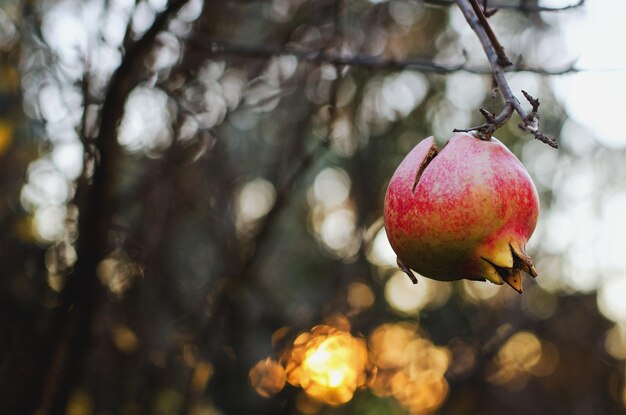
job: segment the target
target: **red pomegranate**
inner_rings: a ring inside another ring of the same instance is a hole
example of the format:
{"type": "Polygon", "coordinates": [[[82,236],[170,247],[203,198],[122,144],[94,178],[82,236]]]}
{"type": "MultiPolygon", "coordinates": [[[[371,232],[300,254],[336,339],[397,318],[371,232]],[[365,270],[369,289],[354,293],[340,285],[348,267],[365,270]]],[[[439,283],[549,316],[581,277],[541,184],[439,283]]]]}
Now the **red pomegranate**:
{"type": "Polygon", "coordinates": [[[521,269],[536,278],[536,274],[532,260],[525,252],[525,245],[535,228],[539,209],[537,191],[527,171],[518,159],[497,139],[482,140],[466,133],[456,133],[439,152],[432,137],[426,138],[414,147],[397,168],[388,186],[384,207],[384,219],[387,236],[397,256],[398,265],[417,283],[413,270],[426,277],[444,281],[463,279],[489,281],[500,285],[506,282],[518,292],[522,293],[521,269]]]}

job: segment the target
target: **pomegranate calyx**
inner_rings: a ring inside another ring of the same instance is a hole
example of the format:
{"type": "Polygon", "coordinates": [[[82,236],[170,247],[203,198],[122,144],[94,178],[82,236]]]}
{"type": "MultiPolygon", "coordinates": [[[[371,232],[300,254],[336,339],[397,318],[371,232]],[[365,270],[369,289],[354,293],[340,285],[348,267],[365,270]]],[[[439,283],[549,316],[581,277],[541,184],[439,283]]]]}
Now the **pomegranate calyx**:
{"type": "Polygon", "coordinates": [[[538,275],[531,257],[521,248],[517,249],[512,245],[510,244],[512,254],[513,258],[514,267],[522,270],[529,274],[531,277],[536,278],[538,275]]]}
{"type": "Polygon", "coordinates": [[[484,261],[491,265],[503,282],[505,282],[518,292],[520,295],[523,291],[521,275],[521,271],[526,272],[534,278],[538,276],[532,260],[530,256],[528,256],[522,248],[515,249],[511,243],[509,246],[511,251],[513,267],[499,266],[485,257],[481,257],[484,261]]]}

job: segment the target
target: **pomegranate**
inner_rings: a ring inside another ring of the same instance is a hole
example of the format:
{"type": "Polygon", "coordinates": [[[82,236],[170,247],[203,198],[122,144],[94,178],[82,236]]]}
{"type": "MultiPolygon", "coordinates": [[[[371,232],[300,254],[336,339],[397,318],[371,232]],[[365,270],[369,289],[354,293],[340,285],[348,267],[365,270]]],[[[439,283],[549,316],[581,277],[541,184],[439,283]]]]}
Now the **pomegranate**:
{"type": "Polygon", "coordinates": [[[387,236],[397,256],[398,264],[416,284],[417,281],[411,269],[426,277],[443,281],[463,279],[487,281],[500,285],[506,282],[518,292],[522,292],[521,269],[533,277],[537,276],[532,260],[525,252],[525,246],[536,225],[539,207],[537,192],[531,179],[521,162],[497,139],[482,140],[466,133],[455,133],[440,152],[437,148],[432,137],[426,138],[416,145],[398,166],[388,186],[384,206],[384,220],[387,236]]]}

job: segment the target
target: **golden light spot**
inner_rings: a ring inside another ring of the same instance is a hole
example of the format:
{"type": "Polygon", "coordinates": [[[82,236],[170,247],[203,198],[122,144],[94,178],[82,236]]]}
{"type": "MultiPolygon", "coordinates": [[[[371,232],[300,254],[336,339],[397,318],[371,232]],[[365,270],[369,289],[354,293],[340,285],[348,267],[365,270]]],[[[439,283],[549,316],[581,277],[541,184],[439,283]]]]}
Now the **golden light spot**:
{"type": "Polygon", "coordinates": [[[345,316],[341,314],[332,314],[324,319],[324,324],[341,331],[350,332],[351,327],[349,319],[345,316]]]}
{"type": "Polygon", "coordinates": [[[322,407],[322,403],[309,397],[306,393],[299,393],[296,397],[296,407],[300,413],[307,414],[315,414],[319,412],[322,407]]]}
{"type": "Polygon", "coordinates": [[[62,290],[65,284],[65,276],[63,275],[58,274],[50,272],[48,272],[47,275],[47,282],[49,287],[54,291],[58,293],[62,290]]]}
{"type": "Polygon", "coordinates": [[[109,290],[113,294],[119,297],[123,296],[132,285],[136,279],[143,275],[143,270],[138,264],[131,261],[123,252],[116,250],[98,264],[97,269],[97,275],[100,280],[109,290]]]}
{"type": "MultiPolygon", "coordinates": [[[[326,319],[327,324],[321,324],[297,336],[290,347],[281,355],[280,364],[268,359],[259,363],[270,362],[277,372],[285,366],[286,381],[296,387],[302,388],[302,392],[296,399],[296,406],[301,413],[310,414],[319,412],[322,404],[341,405],[351,400],[358,389],[368,387],[378,396],[395,398],[411,414],[427,415],[441,406],[448,393],[448,384],[445,378],[451,359],[449,351],[445,348],[436,346],[422,334],[417,325],[405,323],[382,324],[370,335],[368,344],[362,339],[351,335],[349,320],[341,315],[334,315],[326,319]]],[[[274,379],[275,375],[258,376],[256,383],[251,380],[253,387],[264,378],[274,379]]],[[[256,391],[263,396],[263,391],[256,391]]]]}
{"type": "Polygon", "coordinates": [[[626,360],[626,326],[621,324],[617,324],[607,332],[605,342],[605,348],[608,353],[617,360],[626,360]]]}
{"type": "Polygon", "coordinates": [[[372,306],[375,300],[374,294],[371,288],[367,285],[359,282],[355,282],[348,285],[347,301],[349,305],[354,312],[359,312],[367,309],[372,306]]]}
{"type": "Polygon", "coordinates": [[[306,376],[301,382],[307,394],[314,398],[324,401],[330,404],[339,404],[347,402],[351,399],[357,387],[364,384],[365,356],[358,351],[365,346],[347,333],[344,333],[330,336],[319,344],[308,350],[302,365],[303,371],[306,376]]]}
{"type": "Polygon", "coordinates": [[[423,277],[418,274],[416,275],[419,281],[418,285],[413,284],[403,271],[396,271],[387,282],[385,286],[385,297],[388,303],[396,310],[402,313],[411,314],[418,314],[420,310],[427,308],[436,308],[441,306],[447,302],[451,294],[451,286],[449,282],[443,282],[437,281],[423,277]]]}
{"type": "Polygon", "coordinates": [[[417,337],[416,332],[418,328],[414,325],[406,323],[399,323],[395,324],[385,324],[378,327],[370,336],[370,346],[372,359],[375,365],[382,369],[399,367],[405,365],[406,358],[403,352],[407,345],[417,337]]]}
{"type": "Polygon", "coordinates": [[[551,375],[556,369],[558,365],[560,356],[556,345],[551,342],[541,340],[541,357],[537,364],[530,368],[531,373],[535,376],[540,377],[551,375]]]}
{"type": "Polygon", "coordinates": [[[3,70],[0,73],[0,91],[6,92],[10,92],[17,91],[20,86],[20,73],[15,67],[11,66],[5,66],[3,70]]]}
{"type": "Polygon", "coordinates": [[[392,396],[406,408],[412,414],[427,414],[437,409],[444,401],[448,392],[448,385],[444,376],[450,363],[450,354],[446,348],[436,346],[429,340],[423,337],[416,326],[404,323],[386,324],[378,327],[370,337],[370,351],[373,362],[378,368],[376,376],[370,386],[374,394],[382,397],[392,396]]]}
{"type": "Polygon", "coordinates": [[[249,378],[252,388],[261,396],[267,398],[274,396],[284,388],[286,380],[286,375],[283,366],[271,358],[267,358],[258,362],[249,372],[249,378]]]}
{"type": "Polygon", "coordinates": [[[205,361],[198,361],[195,366],[191,383],[191,388],[195,391],[201,391],[205,389],[207,384],[211,378],[214,372],[213,364],[205,361]]]}
{"type": "Polygon", "coordinates": [[[33,226],[33,216],[22,216],[14,222],[13,232],[17,239],[22,242],[27,243],[33,243],[37,241],[34,231],[33,226]]]}
{"type": "Polygon", "coordinates": [[[124,353],[130,353],[135,352],[139,344],[139,340],[135,333],[127,326],[119,324],[112,328],[111,334],[112,340],[115,345],[118,349],[124,353]]]}
{"type": "Polygon", "coordinates": [[[430,412],[438,408],[446,397],[448,390],[448,385],[446,380],[441,374],[434,371],[425,371],[416,379],[406,379],[397,385],[398,389],[394,396],[413,414],[421,414],[430,412]]]}
{"type": "Polygon", "coordinates": [[[67,409],[66,411],[67,415],[91,415],[93,412],[93,403],[91,398],[89,394],[82,390],[78,390],[72,394],[68,403],[67,409]]]}
{"type": "MultiPolygon", "coordinates": [[[[287,367],[287,381],[293,385],[301,387],[309,397],[331,405],[338,405],[351,400],[357,388],[366,384],[368,361],[367,349],[364,340],[352,336],[349,332],[325,324],[314,327],[310,333],[304,333],[297,337],[292,348],[286,355],[287,367]]],[[[336,315],[331,322],[340,327],[346,327],[347,320],[336,315]]]]}
{"type": "Polygon", "coordinates": [[[559,357],[558,351],[552,343],[540,340],[533,332],[522,331],[511,336],[499,351],[493,362],[492,373],[488,376],[487,380],[494,384],[508,384],[514,388],[519,388],[525,385],[530,375],[539,376],[546,376],[550,374],[555,370],[558,363],[559,357]]]}
{"type": "Polygon", "coordinates": [[[14,128],[13,124],[7,120],[0,120],[0,157],[6,153],[10,146],[13,140],[13,136],[14,128]]]}

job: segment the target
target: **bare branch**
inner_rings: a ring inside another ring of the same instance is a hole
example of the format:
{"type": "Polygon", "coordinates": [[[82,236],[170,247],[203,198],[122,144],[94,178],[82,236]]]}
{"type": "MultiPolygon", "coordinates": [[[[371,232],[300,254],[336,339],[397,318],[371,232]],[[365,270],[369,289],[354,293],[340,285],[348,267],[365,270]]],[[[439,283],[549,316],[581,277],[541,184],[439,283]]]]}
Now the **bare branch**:
{"type": "Polygon", "coordinates": [[[488,9],[488,0],[483,0],[483,6],[482,10],[484,15],[488,18],[496,14],[499,10],[498,8],[488,9]]]}
{"type": "Polygon", "coordinates": [[[509,60],[504,51],[504,49],[499,42],[488,21],[482,10],[476,0],[470,0],[470,3],[474,11],[475,15],[478,19],[494,50],[498,59],[498,64],[504,68],[512,65],[512,62],[509,60]]]}
{"type": "Polygon", "coordinates": [[[79,183],[75,199],[80,210],[77,248],[78,258],[74,270],[61,295],[61,305],[56,313],[53,325],[54,345],[46,358],[47,372],[42,380],[41,394],[37,414],[61,413],[66,410],[68,397],[80,377],[82,365],[91,339],[90,327],[100,295],[96,274],[97,265],[107,252],[109,231],[113,212],[115,183],[120,152],[117,136],[117,128],[124,114],[124,106],[126,99],[145,74],[143,63],[146,56],[151,51],[157,36],[166,27],[172,16],[176,14],[188,0],[171,0],[165,10],[157,15],[151,27],[128,50],[120,65],[112,75],[105,100],[102,107],[98,136],[94,144],[97,156],[91,176],[84,174],[79,183]]]}
{"type": "MultiPolygon", "coordinates": [[[[363,54],[352,54],[348,55],[331,52],[292,46],[258,45],[250,45],[213,38],[194,38],[187,39],[190,47],[206,50],[212,55],[235,56],[264,59],[277,56],[290,55],[302,60],[317,64],[322,63],[328,63],[334,65],[358,67],[371,69],[390,70],[400,70],[409,69],[427,73],[447,74],[460,71],[476,74],[492,74],[491,68],[475,68],[468,66],[464,63],[448,65],[435,62],[430,59],[405,59],[399,60],[363,54]]],[[[504,69],[505,72],[526,72],[544,75],[560,75],[582,71],[572,63],[561,68],[552,70],[543,68],[526,67],[520,64],[515,64],[504,69]]]]}
{"type": "Polygon", "coordinates": [[[476,34],[483,48],[491,66],[494,79],[505,102],[505,106],[497,117],[489,117],[486,123],[480,126],[466,130],[454,130],[458,131],[477,131],[483,138],[488,138],[512,116],[513,112],[517,112],[522,119],[521,128],[533,134],[535,138],[555,148],[559,147],[557,141],[545,135],[539,131],[537,110],[540,102],[525,92],[525,96],[531,104],[533,108],[532,112],[528,113],[522,107],[519,101],[512,91],[506,79],[504,68],[510,63],[482,11],[476,0],[455,0],[470,26],[476,34]]]}
{"type": "MultiPolygon", "coordinates": [[[[491,11],[490,12],[492,16],[493,14],[492,9],[505,9],[514,10],[525,12],[559,12],[579,8],[583,6],[586,0],[580,0],[569,5],[558,7],[541,6],[537,4],[527,4],[527,2],[522,2],[515,4],[496,2],[490,2],[491,11]]],[[[449,6],[454,4],[454,0],[422,0],[423,3],[444,6],[449,6]]]]}

